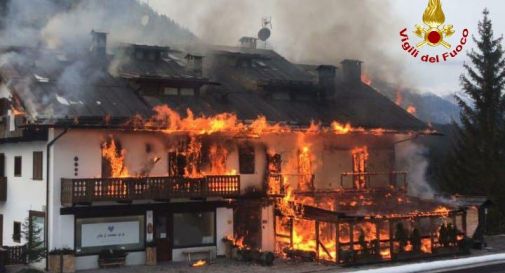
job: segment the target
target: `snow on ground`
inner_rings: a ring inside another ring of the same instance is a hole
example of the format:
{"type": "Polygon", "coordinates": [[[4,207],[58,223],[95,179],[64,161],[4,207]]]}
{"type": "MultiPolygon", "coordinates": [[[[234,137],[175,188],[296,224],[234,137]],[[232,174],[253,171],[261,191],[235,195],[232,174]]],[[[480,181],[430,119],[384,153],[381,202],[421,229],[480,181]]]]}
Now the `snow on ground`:
{"type": "MultiPolygon", "coordinates": [[[[417,263],[398,266],[389,267],[374,269],[363,270],[355,271],[345,271],[343,272],[361,273],[411,273],[430,272],[441,269],[462,267],[480,264],[488,264],[494,262],[501,261],[505,261],[505,253],[500,254],[496,254],[481,256],[448,260],[429,262],[417,263]]],[[[342,272],[340,270],[337,272],[342,272]]]]}

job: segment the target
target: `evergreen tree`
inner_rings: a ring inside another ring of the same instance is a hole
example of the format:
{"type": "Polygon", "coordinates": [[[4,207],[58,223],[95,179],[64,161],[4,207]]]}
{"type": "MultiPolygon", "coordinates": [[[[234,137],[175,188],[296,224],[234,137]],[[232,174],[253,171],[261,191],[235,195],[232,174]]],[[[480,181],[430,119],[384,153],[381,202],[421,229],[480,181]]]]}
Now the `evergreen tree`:
{"type": "Polygon", "coordinates": [[[28,263],[32,263],[37,262],[41,260],[45,257],[45,253],[44,242],[41,237],[42,235],[43,228],[32,221],[27,217],[24,222],[22,228],[22,235],[26,242],[25,256],[28,263]]]}
{"type": "Polygon", "coordinates": [[[461,77],[462,88],[470,100],[470,104],[460,96],[456,98],[461,110],[461,125],[457,125],[456,142],[447,163],[446,184],[440,186],[447,191],[469,194],[483,194],[488,196],[498,205],[494,211],[495,215],[490,217],[492,224],[490,228],[502,229],[505,212],[505,97],[503,93],[505,82],[505,62],[504,51],[502,47],[502,37],[494,38],[492,23],[488,17],[489,13],[487,9],[483,11],[484,17],[478,26],[479,38],[472,37],[478,49],[467,54],[471,61],[471,65],[467,64],[463,65],[466,71],[461,77]]]}

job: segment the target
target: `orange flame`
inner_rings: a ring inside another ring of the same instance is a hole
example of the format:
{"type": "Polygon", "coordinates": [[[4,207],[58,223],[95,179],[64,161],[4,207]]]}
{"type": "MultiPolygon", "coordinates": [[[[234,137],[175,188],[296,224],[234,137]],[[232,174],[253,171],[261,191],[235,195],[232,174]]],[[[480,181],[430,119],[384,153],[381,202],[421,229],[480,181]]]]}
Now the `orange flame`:
{"type": "Polygon", "coordinates": [[[232,243],[233,246],[237,248],[242,249],[249,248],[245,245],[244,241],[244,237],[241,237],[237,238],[233,236],[229,235],[225,237],[225,241],[226,240],[232,243]]]}
{"type": "Polygon", "coordinates": [[[129,172],[126,166],[125,162],[125,158],[126,150],[123,149],[119,150],[114,139],[111,137],[106,141],[102,144],[102,148],[101,152],[104,159],[106,159],[109,164],[111,171],[111,176],[115,178],[127,177],[129,176],[129,172]]]}
{"type": "Polygon", "coordinates": [[[195,262],[192,265],[192,267],[202,267],[206,265],[208,263],[204,260],[199,260],[195,262]]]}
{"type": "Polygon", "coordinates": [[[415,115],[417,111],[415,106],[411,105],[409,105],[406,110],[407,112],[413,115],[415,115]]]}
{"type": "Polygon", "coordinates": [[[403,102],[403,96],[401,92],[402,92],[400,88],[399,87],[396,91],[395,98],[395,103],[396,105],[401,106],[403,102]]]}
{"type": "Polygon", "coordinates": [[[372,79],[365,73],[364,72],[361,76],[361,81],[365,84],[369,86],[373,85],[372,84],[372,79]]]}

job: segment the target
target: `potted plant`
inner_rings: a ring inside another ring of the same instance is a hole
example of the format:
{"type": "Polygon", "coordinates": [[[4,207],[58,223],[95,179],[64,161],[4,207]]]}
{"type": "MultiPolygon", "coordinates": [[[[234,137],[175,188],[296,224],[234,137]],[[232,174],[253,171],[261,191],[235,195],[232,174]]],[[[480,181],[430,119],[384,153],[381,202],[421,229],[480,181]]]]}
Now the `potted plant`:
{"type": "Polygon", "coordinates": [[[67,273],[71,273],[75,272],[75,250],[68,248],[63,248],[59,249],[54,249],[48,252],[48,271],[54,273],[61,273],[59,272],[67,273]]]}
{"type": "Polygon", "coordinates": [[[99,253],[98,262],[100,268],[111,267],[116,267],[123,266],[125,263],[127,254],[129,254],[123,249],[107,249],[103,250],[99,253]]]}
{"type": "Polygon", "coordinates": [[[156,265],[157,263],[157,256],[156,245],[154,241],[152,241],[146,243],[146,250],[145,248],[146,257],[145,261],[146,265],[156,265]]]}

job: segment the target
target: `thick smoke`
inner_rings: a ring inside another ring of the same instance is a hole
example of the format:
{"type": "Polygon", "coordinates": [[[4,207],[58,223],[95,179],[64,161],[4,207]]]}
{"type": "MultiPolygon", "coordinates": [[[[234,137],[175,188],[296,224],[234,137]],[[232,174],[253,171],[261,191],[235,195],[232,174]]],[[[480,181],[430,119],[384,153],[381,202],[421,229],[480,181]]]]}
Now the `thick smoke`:
{"type": "Polygon", "coordinates": [[[161,12],[166,13],[180,23],[189,28],[204,41],[215,44],[237,45],[240,36],[255,36],[261,25],[261,17],[266,16],[272,16],[272,37],[269,41],[269,45],[292,61],[301,63],[324,64],[338,64],[342,59],[351,58],[360,59],[365,62],[368,72],[384,79],[393,79],[397,81],[402,70],[401,65],[386,53],[388,48],[398,44],[396,17],[387,1],[379,1],[367,0],[360,1],[338,0],[319,0],[315,1],[303,0],[215,0],[211,1],[197,0],[150,0],[149,4],[161,12]]]}
{"type": "Polygon", "coordinates": [[[426,170],[428,166],[428,161],[426,157],[427,149],[420,145],[410,141],[408,142],[401,143],[396,146],[396,161],[398,165],[397,168],[400,170],[404,170],[408,172],[407,179],[408,183],[408,193],[410,195],[425,199],[431,199],[435,197],[435,192],[426,180],[426,170]]]}
{"type": "Polygon", "coordinates": [[[74,1],[56,0],[10,0],[8,6],[4,28],[1,33],[0,46],[19,46],[34,47],[38,46],[69,51],[74,51],[88,48],[91,30],[109,32],[109,37],[112,42],[132,42],[146,44],[158,44],[165,45],[169,44],[186,43],[197,40],[195,36],[188,31],[180,27],[170,19],[153,11],[149,6],[142,4],[135,0],[78,0],[74,1]]]}
{"type": "MultiPolygon", "coordinates": [[[[170,19],[155,12],[148,6],[135,0],[74,0],[9,0],[0,29],[0,48],[7,48],[16,47],[16,50],[0,55],[0,66],[7,64],[15,64],[19,67],[38,67],[39,71],[47,73],[40,75],[28,75],[24,82],[28,82],[43,78],[56,85],[61,92],[56,99],[61,104],[54,108],[48,106],[35,113],[47,118],[55,115],[66,115],[66,106],[79,101],[78,97],[91,85],[102,77],[107,70],[88,69],[96,61],[89,57],[89,52],[92,30],[103,31],[109,33],[108,38],[109,46],[113,47],[121,42],[145,44],[170,45],[195,41],[196,37],[190,32],[180,27],[170,19]]],[[[39,103],[54,101],[54,98],[38,98],[39,103]]],[[[30,101],[26,101],[25,106],[35,105],[30,101]]],[[[30,88],[29,83],[24,89],[30,88]]],[[[30,96],[25,93],[25,98],[30,96]]]]}

